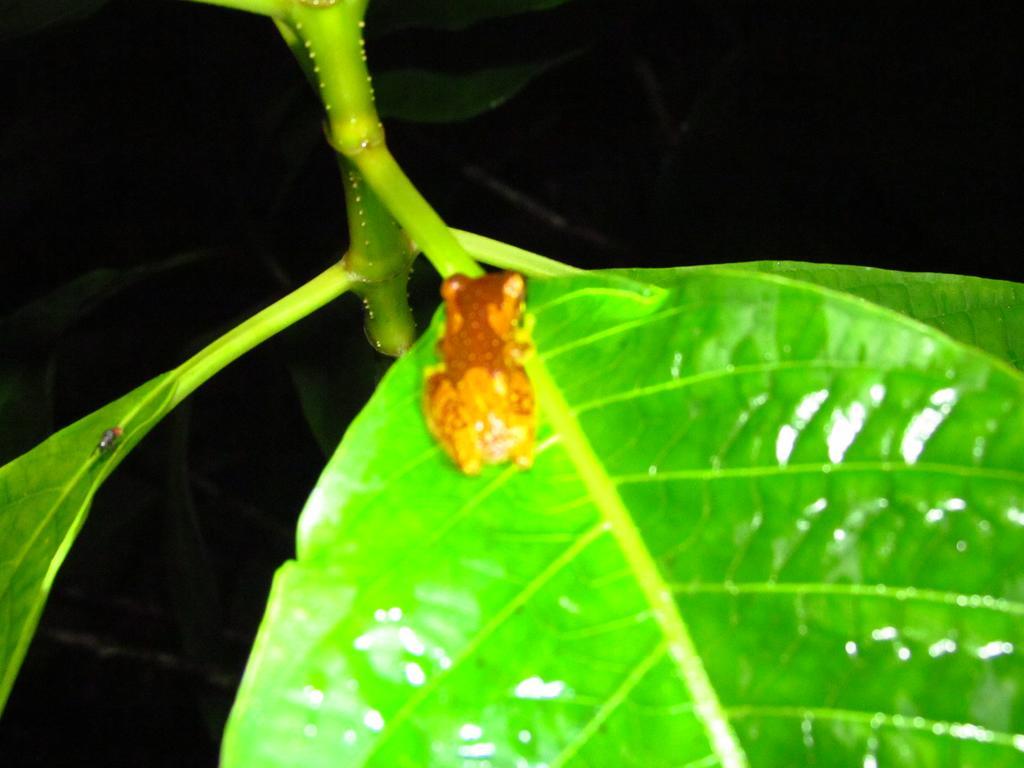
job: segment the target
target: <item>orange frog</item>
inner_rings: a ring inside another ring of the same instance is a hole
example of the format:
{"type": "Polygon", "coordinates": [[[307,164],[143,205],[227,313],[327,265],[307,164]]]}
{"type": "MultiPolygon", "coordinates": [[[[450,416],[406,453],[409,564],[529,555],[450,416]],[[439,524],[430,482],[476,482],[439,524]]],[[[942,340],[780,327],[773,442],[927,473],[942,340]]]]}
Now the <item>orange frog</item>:
{"type": "Polygon", "coordinates": [[[526,332],[519,328],[525,292],[525,278],[516,272],[500,272],[473,279],[460,274],[446,278],[440,292],[445,302],[446,318],[444,334],[437,347],[443,363],[428,371],[424,402],[427,424],[431,432],[463,473],[477,475],[484,464],[498,463],[510,459],[525,469],[534,461],[535,410],[533,391],[522,362],[529,348],[526,332]]]}

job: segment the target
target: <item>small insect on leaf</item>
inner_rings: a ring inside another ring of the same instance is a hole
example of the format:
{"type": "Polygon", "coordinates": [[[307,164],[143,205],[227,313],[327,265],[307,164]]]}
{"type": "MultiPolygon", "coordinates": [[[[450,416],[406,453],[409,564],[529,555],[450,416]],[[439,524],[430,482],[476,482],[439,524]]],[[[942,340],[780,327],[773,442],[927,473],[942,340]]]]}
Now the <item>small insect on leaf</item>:
{"type": "Polygon", "coordinates": [[[123,428],[119,426],[115,426],[104,431],[96,447],[101,454],[109,451],[117,440],[123,433],[123,428]]]}

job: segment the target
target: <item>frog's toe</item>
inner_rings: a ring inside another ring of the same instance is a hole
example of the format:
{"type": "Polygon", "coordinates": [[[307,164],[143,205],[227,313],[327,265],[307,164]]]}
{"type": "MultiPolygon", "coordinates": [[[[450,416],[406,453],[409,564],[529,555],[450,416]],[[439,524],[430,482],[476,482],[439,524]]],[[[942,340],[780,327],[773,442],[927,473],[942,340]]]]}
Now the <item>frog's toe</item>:
{"type": "Polygon", "coordinates": [[[533,455],[531,451],[530,453],[521,453],[514,456],[514,463],[521,468],[526,469],[532,466],[533,462],[533,455]]]}

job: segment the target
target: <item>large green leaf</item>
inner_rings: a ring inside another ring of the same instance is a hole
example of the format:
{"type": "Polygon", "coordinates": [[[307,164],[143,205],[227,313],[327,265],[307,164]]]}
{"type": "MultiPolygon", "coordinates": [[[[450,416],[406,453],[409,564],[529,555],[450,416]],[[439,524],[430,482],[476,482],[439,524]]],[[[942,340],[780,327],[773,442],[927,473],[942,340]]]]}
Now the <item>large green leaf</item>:
{"type": "MultiPolygon", "coordinates": [[[[931,325],[959,340],[978,347],[1008,361],[1019,369],[1024,368],[1024,286],[1012,282],[949,274],[906,272],[855,266],[786,261],[762,261],[728,265],[733,268],[766,272],[827,287],[861,297],[931,325]]],[[[670,269],[644,270],[615,270],[611,272],[625,275],[642,274],[644,279],[662,286],[671,286],[690,272],[710,268],[698,266],[670,269]]]]}
{"type": "Polygon", "coordinates": [[[297,560],[282,567],[224,740],[224,766],[520,766],[841,765],[1020,765],[1024,748],[1021,644],[1024,640],[1024,377],[1005,364],[915,321],[854,297],[770,275],[709,268],[678,277],[669,289],[592,275],[530,282],[538,359],[533,378],[546,411],[536,464],[528,473],[500,466],[473,480],[457,474],[428,438],[419,409],[424,366],[433,361],[432,333],[395,366],[330,461],[301,516],[297,560]]]}

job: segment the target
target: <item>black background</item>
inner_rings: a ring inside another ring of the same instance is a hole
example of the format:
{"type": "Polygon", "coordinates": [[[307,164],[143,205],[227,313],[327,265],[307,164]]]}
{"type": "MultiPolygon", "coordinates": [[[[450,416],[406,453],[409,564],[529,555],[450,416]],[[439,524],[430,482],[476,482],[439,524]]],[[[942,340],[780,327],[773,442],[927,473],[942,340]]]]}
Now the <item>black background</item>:
{"type": "MultiPolygon", "coordinates": [[[[507,104],[473,121],[446,125],[388,124],[388,143],[411,177],[448,222],[582,267],[679,265],[788,258],[1022,280],[1022,24],[1016,3],[628,2],[577,0],[552,13],[487,23],[464,33],[412,31],[369,40],[370,68],[419,65],[459,71],[578,52],[507,104]]],[[[152,275],[98,301],[58,335],[35,344],[6,336],[1,358],[52,360],[52,385],[28,408],[48,416],[11,436],[8,460],[47,435],[181,361],[199,345],[322,270],[345,246],[344,211],[335,163],[322,138],[318,105],[271,23],[257,17],[189,3],[114,1],[90,18],[0,45],[0,317],[99,266],[123,270],[191,253],[187,264],[152,275]]],[[[332,394],[321,406],[327,446],[366,399],[387,365],[363,341],[357,302],[346,297],[223,371],[149,437],[105,486],[54,591],[0,727],[2,765],[209,765],[276,566],[293,553],[294,520],[325,459],[296,397],[295,370],[320,371],[332,394]]],[[[422,324],[436,302],[437,279],[421,260],[411,291],[422,324]]]]}

